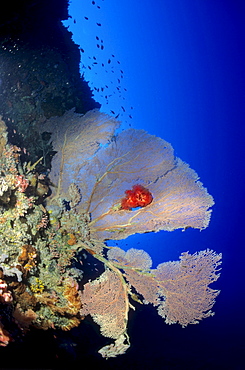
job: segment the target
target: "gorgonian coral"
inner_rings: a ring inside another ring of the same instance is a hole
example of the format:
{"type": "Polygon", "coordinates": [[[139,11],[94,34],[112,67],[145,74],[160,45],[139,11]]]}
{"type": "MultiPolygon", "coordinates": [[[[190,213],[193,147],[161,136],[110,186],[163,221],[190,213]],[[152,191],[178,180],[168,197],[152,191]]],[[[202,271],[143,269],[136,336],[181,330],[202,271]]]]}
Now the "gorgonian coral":
{"type": "Polygon", "coordinates": [[[171,231],[180,228],[190,227],[203,229],[208,226],[211,212],[210,208],[214,203],[212,196],[207,191],[198,180],[198,175],[185,162],[175,157],[172,146],[161,138],[149,134],[143,130],[127,129],[115,136],[115,131],[118,127],[118,122],[113,118],[94,109],[83,116],[70,111],[63,117],[50,119],[44,126],[45,130],[54,132],[54,149],[58,152],[54,158],[52,170],[50,175],[52,181],[57,187],[53,189],[53,194],[48,203],[53,206],[61,199],[72,202],[69,190],[73,183],[78,187],[81,195],[81,201],[76,207],[79,213],[90,213],[90,233],[96,240],[117,239],[122,239],[132,234],[163,230],[171,231]],[[154,196],[154,200],[145,207],[129,212],[121,208],[121,200],[126,189],[131,189],[138,184],[147,189],[154,196]],[[59,122],[61,127],[59,132],[59,122]]]}

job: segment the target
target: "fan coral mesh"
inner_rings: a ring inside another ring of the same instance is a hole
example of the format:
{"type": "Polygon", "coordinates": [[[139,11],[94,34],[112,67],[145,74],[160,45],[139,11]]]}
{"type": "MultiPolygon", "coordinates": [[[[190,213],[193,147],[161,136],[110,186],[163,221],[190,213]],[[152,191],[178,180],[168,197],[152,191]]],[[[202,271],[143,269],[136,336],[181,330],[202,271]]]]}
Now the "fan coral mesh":
{"type": "Polygon", "coordinates": [[[53,196],[49,202],[53,202],[60,198],[70,201],[68,189],[72,182],[80,188],[81,200],[76,208],[81,213],[87,213],[91,214],[90,230],[92,237],[98,240],[115,239],[122,239],[132,234],[163,230],[171,231],[176,229],[189,227],[203,229],[208,226],[211,212],[210,208],[214,203],[212,196],[207,191],[198,180],[198,175],[184,162],[174,156],[173,149],[171,145],[165,141],[142,130],[129,129],[121,132],[117,136],[113,136],[118,125],[116,120],[98,111],[94,110],[83,116],[78,115],[71,111],[61,118],[53,118],[47,125],[49,126],[54,123],[55,130],[54,146],[58,153],[52,167],[51,178],[57,186],[53,196]],[[153,197],[152,202],[144,207],[132,211],[121,209],[121,201],[126,190],[138,184],[147,188],[153,197]],[[62,132],[57,131],[59,119],[61,121],[62,132]]]}

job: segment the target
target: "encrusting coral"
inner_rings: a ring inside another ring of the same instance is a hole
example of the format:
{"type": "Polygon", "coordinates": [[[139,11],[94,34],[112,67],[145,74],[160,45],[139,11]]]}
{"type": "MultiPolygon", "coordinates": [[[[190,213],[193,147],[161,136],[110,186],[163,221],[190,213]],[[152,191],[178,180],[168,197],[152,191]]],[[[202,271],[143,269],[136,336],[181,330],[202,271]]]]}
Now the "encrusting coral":
{"type": "Polygon", "coordinates": [[[9,322],[2,323],[0,329],[0,345],[5,346],[12,340],[17,340],[11,328],[15,325],[22,334],[31,326],[44,329],[57,328],[68,330],[78,325],[83,318],[89,314],[100,327],[102,334],[113,341],[98,352],[104,357],[114,357],[125,352],[131,346],[127,330],[129,309],[135,309],[134,301],[153,304],[168,324],[178,323],[183,326],[197,323],[202,319],[213,314],[211,310],[219,291],[209,288],[209,284],[218,279],[221,255],[208,249],[194,254],[182,253],[179,261],[163,263],[153,270],[150,256],[142,250],[131,249],[126,252],[119,248],[105,246],[104,241],[108,239],[122,239],[132,234],[189,227],[204,229],[209,223],[213,199],[199,181],[196,173],[185,163],[174,156],[173,149],[169,143],[142,130],[129,129],[115,135],[120,123],[113,118],[94,109],[83,116],[71,110],[62,116],[48,119],[42,129],[52,132],[55,155],[49,177],[36,171],[36,163],[21,163],[20,156],[22,149],[8,144],[5,123],[0,119],[0,294],[2,311],[8,311],[9,322]],[[84,254],[99,262],[101,269],[91,281],[79,261],[84,254]]]}

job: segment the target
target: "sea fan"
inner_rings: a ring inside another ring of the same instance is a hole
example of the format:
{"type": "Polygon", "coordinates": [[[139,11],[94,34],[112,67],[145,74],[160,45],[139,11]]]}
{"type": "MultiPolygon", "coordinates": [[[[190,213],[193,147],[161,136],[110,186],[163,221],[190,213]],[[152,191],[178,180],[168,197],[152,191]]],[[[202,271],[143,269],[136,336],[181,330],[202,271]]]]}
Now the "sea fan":
{"type": "Polygon", "coordinates": [[[161,138],[149,134],[143,130],[129,129],[121,132],[117,136],[113,136],[119,124],[115,119],[102,113],[95,109],[83,116],[70,111],[63,117],[53,118],[47,122],[46,127],[55,132],[54,139],[54,149],[58,152],[54,160],[50,178],[57,186],[50,201],[54,202],[63,199],[72,202],[68,189],[70,185],[75,183],[81,193],[81,201],[76,207],[78,212],[87,212],[91,215],[90,230],[92,236],[97,240],[114,239],[122,239],[132,234],[163,230],[169,231],[180,228],[184,229],[189,227],[202,229],[207,227],[210,219],[210,208],[214,203],[213,199],[198,180],[198,175],[185,162],[175,157],[172,146],[161,138]],[[154,199],[149,204],[138,209],[122,209],[121,202],[127,190],[132,188],[138,184],[148,190],[154,199]]]}

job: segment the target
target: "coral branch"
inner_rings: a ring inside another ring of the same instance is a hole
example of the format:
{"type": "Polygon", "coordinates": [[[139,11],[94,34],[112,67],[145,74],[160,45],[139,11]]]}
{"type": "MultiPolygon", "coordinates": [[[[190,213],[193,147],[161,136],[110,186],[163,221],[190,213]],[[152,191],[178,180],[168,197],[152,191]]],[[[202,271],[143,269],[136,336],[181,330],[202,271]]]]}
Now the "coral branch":
{"type": "Polygon", "coordinates": [[[133,249],[125,252],[119,248],[108,251],[108,257],[110,261],[125,270],[125,276],[130,283],[144,298],[146,303],[151,303],[158,307],[158,314],[163,317],[168,324],[178,323],[184,327],[189,324],[195,324],[202,319],[207,317],[213,315],[211,309],[219,292],[220,291],[211,289],[208,285],[219,278],[219,267],[221,263],[221,254],[217,254],[213,251],[208,249],[191,255],[187,252],[182,254],[179,261],[162,263],[156,269],[143,271],[145,266],[148,270],[150,266],[149,257],[146,252],[133,249]],[[135,265],[135,256],[142,255],[140,262],[135,265]]]}

